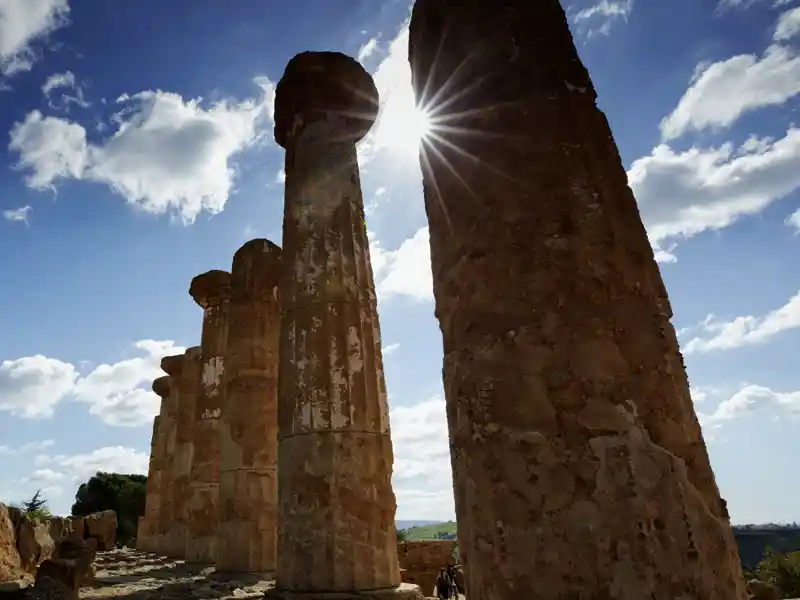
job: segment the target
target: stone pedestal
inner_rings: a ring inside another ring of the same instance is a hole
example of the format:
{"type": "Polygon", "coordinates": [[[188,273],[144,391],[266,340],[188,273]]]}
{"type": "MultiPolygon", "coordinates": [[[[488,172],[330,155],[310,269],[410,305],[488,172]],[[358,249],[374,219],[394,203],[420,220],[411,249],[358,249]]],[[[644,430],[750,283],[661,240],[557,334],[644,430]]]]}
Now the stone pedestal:
{"type": "MultiPolygon", "coordinates": [[[[159,551],[157,541],[154,537],[157,533],[157,527],[159,519],[159,513],[161,506],[161,479],[163,470],[164,450],[160,434],[160,415],[154,416],[152,432],[146,491],[145,514],[139,518],[137,529],[136,544],[137,549],[146,552],[155,552],[159,551]]],[[[162,397],[162,406],[164,401],[162,397]]]]}
{"type": "Polygon", "coordinates": [[[738,556],[725,507],[720,499],[691,400],[673,329],[666,293],[607,122],[596,106],[595,90],[573,44],[559,0],[459,1],[456,10],[441,0],[416,0],[411,20],[410,58],[417,100],[433,118],[434,132],[423,144],[422,161],[437,315],[444,338],[444,378],[452,458],[460,554],[465,565],[469,600],[597,598],[672,600],[676,598],[745,598],[738,556]]]}
{"type": "Polygon", "coordinates": [[[361,597],[386,588],[389,595],[402,595],[394,523],[396,506],[391,480],[393,458],[373,279],[365,226],[355,142],[369,130],[377,111],[377,92],[371,78],[355,60],[339,53],[302,53],[291,60],[276,90],[275,138],[286,150],[283,275],[281,286],[282,319],[279,365],[279,548],[275,595],[286,597],[361,597]]]}
{"type": "MultiPolygon", "coordinates": [[[[187,349],[182,356],[180,375],[177,379],[178,385],[178,400],[176,425],[175,448],[172,457],[172,484],[169,491],[173,504],[173,521],[171,532],[170,556],[177,558],[185,558],[188,533],[188,510],[187,506],[190,495],[190,483],[192,462],[194,451],[195,412],[201,377],[201,350],[198,345],[187,349]]],[[[162,361],[162,367],[165,371],[171,367],[168,361],[162,361]]]]}
{"type": "Polygon", "coordinates": [[[173,517],[173,506],[172,497],[166,492],[170,489],[172,477],[172,455],[174,448],[177,406],[177,389],[174,379],[167,375],[154,380],[152,390],[162,398],[162,402],[159,423],[160,448],[159,453],[162,457],[161,463],[162,467],[159,482],[159,508],[155,528],[155,536],[156,540],[154,551],[161,554],[166,554],[170,546],[170,539],[169,535],[173,517]]]}
{"type": "Polygon", "coordinates": [[[189,293],[204,311],[201,341],[201,374],[195,413],[193,440],[194,448],[192,459],[189,498],[186,505],[188,530],[185,559],[189,562],[216,563],[217,553],[218,494],[220,474],[220,422],[222,413],[225,409],[224,360],[227,330],[230,288],[230,274],[224,271],[213,270],[197,276],[191,282],[189,293]]]}
{"type": "Polygon", "coordinates": [[[277,475],[277,392],[280,307],[278,290],[281,249],[263,238],[246,242],[234,255],[231,273],[231,294],[225,364],[226,390],[226,407],[220,420],[220,468],[218,544],[217,570],[232,572],[272,572],[276,569],[278,508],[277,475]]]}
{"type": "Polygon", "coordinates": [[[159,365],[168,376],[162,384],[170,394],[166,403],[167,413],[162,412],[162,419],[164,458],[164,469],[162,477],[162,515],[160,521],[159,529],[162,540],[159,546],[159,552],[171,557],[182,557],[183,549],[178,540],[175,529],[176,500],[172,492],[175,478],[175,453],[177,446],[178,413],[180,402],[180,383],[183,372],[184,360],[184,354],[164,357],[159,365]]]}

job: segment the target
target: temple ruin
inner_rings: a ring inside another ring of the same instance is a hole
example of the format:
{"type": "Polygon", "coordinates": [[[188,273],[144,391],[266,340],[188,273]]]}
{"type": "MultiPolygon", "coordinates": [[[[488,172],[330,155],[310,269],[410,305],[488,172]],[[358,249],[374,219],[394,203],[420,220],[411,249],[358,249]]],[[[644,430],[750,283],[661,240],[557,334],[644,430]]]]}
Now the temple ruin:
{"type": "MultiPolygon", "coordinates": [[[[511,0],[499,8],[489,0],[416,0],[411,19],[409,57],[417,101],[433,121],[434,134],[422,141],[421,160],[436,306],[444,343],[444,379],[460,552],[469,600],[499,600],[575,598],[743,600],[747,596],[725,504],[720,497],[691,400],[666,292],[606,118],[598,109],[592,81],[578,56],[559,0],[511,0]]],[[[154,423],[146,510],[140,524],[140,548],[215,566],[218,571],[274,572],[276,585],[267,595],[277,598],[419,598],[419,587],[401,582],[395,526],[396,501],[391,483],[393,456],[376,299],[355,144],[370,131],[378,111],[378,93],[372,78],[354,59],[336,52],[303,52],[290,60],[275,92],[275,140],[286,151],[283,249],[263,238],[245,243],[234,255],[230,272],[214,270],[192,279],[190,294],[204,312],[200,345],[161,363],[167,375],[153,382],[163,406],[154,423]]]]}

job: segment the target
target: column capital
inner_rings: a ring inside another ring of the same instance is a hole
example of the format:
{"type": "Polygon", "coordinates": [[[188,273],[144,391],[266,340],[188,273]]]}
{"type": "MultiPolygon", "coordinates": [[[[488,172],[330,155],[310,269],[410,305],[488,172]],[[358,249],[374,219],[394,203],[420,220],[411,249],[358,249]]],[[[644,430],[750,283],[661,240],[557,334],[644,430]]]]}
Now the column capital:
{"type": "Polygon", "coordinates": [[[225,300],[229,299],[230,293],[230,273],[220,270],[210,270],[193,278],[190,285],[189,293],[198,305],[204,309],[221,304],[225,300]]]}
{"type": "Polygon", "coordinates": [[[185,359],[183,354],[178,355],[174,355],[163,357],[160,363],[161,369],[170,376],[175,377],[180,377],[185,359]]]}
{"type": "Polygon", "coordinates": [[[159,396],[163,399],[168,397],[170,393],[171,389],[171,377],[167,375],[155,379],[152,384],[152,390],[159,396]]]}
{"type": "Polygon", "coordinates": [[[336,52],[309,52],[299,54],[290,60],[276,88],[274,136],[278,144],[286,149],[306,123],[333,117],[340,119],[345,129],[345,133],[354,143],[366,135],[377,117],[379,102],[379,94],[373,79],[360,63],[350,56],[336,52]]]}

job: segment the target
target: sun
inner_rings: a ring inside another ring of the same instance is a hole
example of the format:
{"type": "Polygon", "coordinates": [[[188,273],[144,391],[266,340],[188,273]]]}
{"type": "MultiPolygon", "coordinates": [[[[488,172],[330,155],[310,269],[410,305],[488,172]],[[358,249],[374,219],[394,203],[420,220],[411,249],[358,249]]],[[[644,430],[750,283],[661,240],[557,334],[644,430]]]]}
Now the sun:
{"type": "Polygon", "coordinates": [[[387,111],[380,125],[380,139],[389,148],[402,155],[417,158],[421,141],[431,133],[431,119],[428,112],[416,106],[412,102],[401,106],[396,105],[387,111]]]}

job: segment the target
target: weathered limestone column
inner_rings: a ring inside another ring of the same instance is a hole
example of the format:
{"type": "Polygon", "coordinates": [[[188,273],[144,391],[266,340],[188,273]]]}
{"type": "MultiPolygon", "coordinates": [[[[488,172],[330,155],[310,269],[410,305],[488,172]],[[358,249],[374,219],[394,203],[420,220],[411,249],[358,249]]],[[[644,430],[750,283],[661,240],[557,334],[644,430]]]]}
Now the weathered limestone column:
{"type": "Polygon", "coordinates": [[[226,390],[226,407],[220,421],[221,472],[219,494],[220,519],[218,533],[217,571],[233,572],[272,572],[276,569],[278,512],[277,471],[278,440],[277,429],[277,393],[280,308],[278,289],[281,251],[279,247],[265,239],[247,241],[234,255],[231,272],[231,296],[225,364],[226,390]]]}
{"type": "MultiPolygon", "coordinates": [[[[147,552],[156,552],[155,541],[153,537],[158,523],[158,516],[161,505],[161,479],[163,468],[164,452],[159,433],[160,415],[155,415],[153,422],[146,491],[145,514],[138,521],[136,541],[136,549],[147,552]]],[[[164,401],[162,397],[162,406],[164,401]]]]}
{"type": "Polygon", "coordinates": [[[188,534],[185,559],[189,562],[215,563],[217,555],[218,496],[220,475],[220,419],[225,406],[224,363],[230,292],[230,273],[218,270],[212,270],[195,277],[191,283],[189,292],[192,297],[204,310],[201,340],[201,375],[195,410],[193,442],[194,449],[192,458],[189,499],[187,503],[188,534]]]}
{"type": "Polygon", "coordinates": [[[175,497],[171,492],[174,484],[175,474],[175,452],[177,445],[178,414],[181,397],[180,382],[183,372],[184,354],[163,357],[160,363],[161,368],[168,376],[157,379],[154,383],[154,391],[159,386],[168,396],[162,406],[166,411],[162,410],[161,426],[163,430],[164,469],[161,482],[162,490],[162,503],[160,523],[159,527],[160,537],[158,552],[171,557],[181,557],[184,549],[178,545],[175,529],[175,497]]]}
{"type": "Polygon", "coordinates": [[[670,317],[671,309],[607,121],[595,104],[595,90],[572,41],[559,0],[461,1],[417,0],[411,19],[410,58],[417,100],[441,126],[423,143],[422,162],[437,315],[444,338],[444,374],[461,557],[465,562],[469,600],[507,600],[525,598],[704,599],[745,598],[737,551],[693,408],[670,317]]]}
{"type": "Polygon", "coordinates": [[[298,55],[289,62],[276,90],[275,138],[286,150],[283,275],[281,286],[282,315],[279,366],[279,542],[276,594],[294,598],[306,593],[318,598],[331,591],[356,596],[419,595],[417,586],[398,588],[400,581],[394,524],[396,505],[391,483],[393,459],[374,285],[366,233],[355,144],[371,127],[377,111],[377,91],[370,76],[355,60],[339,53],[306,52],[298,55]]]}
{"type": "MultiPolygon", "coordinates": [[[[175,450],[172,459],[172,486],[170,491],[173,503],[173,515],[171,556],[178,558],[185,557],[188,532],[188,501],[190,494],[190,484],[192,461],[194,450],[195,411],[201,376],[201,348],[196,346],[187,349],[181,357],[183,361],[178,382],[178,400],[175,450]]],[[[162,360],[162,370],[170,367],[162,360]]]]}
{"type": "Polygon", "coordinates": [[[155,545],[154,551],[163,555],[168,551],[170,544],[169,534],[173,513],[173,502],[169,494],[163,493],[170,488],[172,477],[172,462],[171,458],[174,447],[176,423],[177,396],[173,378],[169,376],[163,376],[154,380],[152,386],[153,391],[162,398],[159,427],[161,440],[161,451],[163,458],[159,486],[162,491],[156,524],[155,545]]]}

